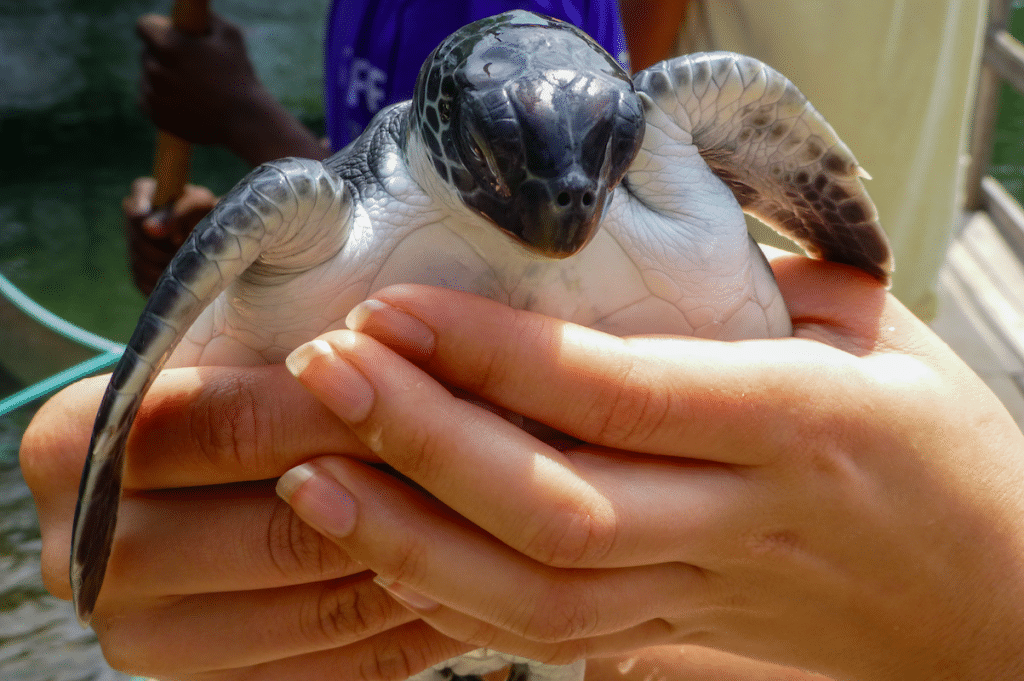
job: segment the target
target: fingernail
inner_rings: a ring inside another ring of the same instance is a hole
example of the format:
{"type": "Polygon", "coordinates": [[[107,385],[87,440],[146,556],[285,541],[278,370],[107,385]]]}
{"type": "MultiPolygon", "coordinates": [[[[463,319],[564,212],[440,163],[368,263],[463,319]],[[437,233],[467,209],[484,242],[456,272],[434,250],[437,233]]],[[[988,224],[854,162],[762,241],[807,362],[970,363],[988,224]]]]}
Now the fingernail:
{"type": "Polygon", "coordinates": [[[374,299],[369,299],[354,307],[346,317],[346,325],[350,330],[362,332],[372,336],[394,349],[415,355],[430,356],[435,349],[435,335],[429,327],[417,318],[384,302],[374,299]]]}
{"type": "Polygon", "coordinates": [[[168,232],[167,226],[160,218],[153,216],[145,218],[142,222],[142,227],[144,232],[151,238],[162,238],[166,236],[168,232]]]}
{"type": "Polygon", "coordinates": [[[356,507],[351,494],[342,484],[332,477],[323,469],[311,464],[303,464],[286,472],[278,481],[276,488],[277,493],[304,521],[324,534],[336,537],[345,537],[351,533],[355,525],[356,507]]]}
{"type": "Polygon", "coordinates": [[[341,418],[350,422],[359,422],[366,418],[372,406],[374,398],[373,387],[356,368],[338,355],[333,346],[320,338],[299,346],[285,360],[286,368],[341,418]]]}
{"type": "Polygon", "coordinates": [[[435,609],[439,607],[439,603],[415,591],[404,585],[377,574],[373,581],[390,593],[392,596],[412,609],[417,611],[426,612],[435,609]]]}
{"type": "Polygon", "coordinates": [[[144,216],[152,213],[153,209],[151,199],[147,196],[139,196],[131,200],[131,209],[136,216],[144,216]]]}

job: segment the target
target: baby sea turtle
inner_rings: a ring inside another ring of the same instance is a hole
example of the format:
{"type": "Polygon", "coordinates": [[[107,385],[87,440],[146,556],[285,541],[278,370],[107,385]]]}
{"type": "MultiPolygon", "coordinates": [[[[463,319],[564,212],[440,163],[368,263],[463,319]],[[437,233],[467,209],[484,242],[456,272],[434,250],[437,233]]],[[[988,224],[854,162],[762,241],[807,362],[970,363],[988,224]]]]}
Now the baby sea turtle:
{"type": "MultiPolygon", "coordinates": [[[[382,110],[360,138],[325,162],[289,158],[263,165],[244,178],[197,227],[155,287],[99,409],[75,518],[71,572],[77,611],[84,623],[91,617],[111,550],[128,432],[147,388],[166,362],[174,365],[279,363],[293,348],[329,329],[343,328],[347,311],[376,291],[393,283],[424,283],[460,289],[616,334],[672,333],[726,340],[790,335],[790,320],[765,258],[746,230],[741,207],[799,243],[810,255],[856,266],[885,281],[891,269],[890,249],[859,178],[865,174],[829,125],[785,77],[752,58],[729,53],[696,54],[665,61],[630,78],[592,39],[566,23],[517,10],[479,21],[456,32],[436,49],[421,68],[413,100],[382,110]]],[[[564,679],[581,673],[581,667],[555,668],[482,652],[424,671],[423,679],[479,674],[513,662],[513,675],[564,679]]]]}

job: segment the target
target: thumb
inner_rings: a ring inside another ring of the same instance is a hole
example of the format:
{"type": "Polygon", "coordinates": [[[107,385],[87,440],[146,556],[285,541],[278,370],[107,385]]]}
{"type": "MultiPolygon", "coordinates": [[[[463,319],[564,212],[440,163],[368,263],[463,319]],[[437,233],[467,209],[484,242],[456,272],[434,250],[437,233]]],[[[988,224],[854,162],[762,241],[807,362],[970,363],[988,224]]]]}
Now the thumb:
{"type": "Polygon", "coordinates": [[[170,205],[166,205],[152,212],[143,219],[142,224],[142,229],[148,237],[155,239],[164,239],[171,235],[171,227],[169,219],[171,213],[171,209],[170,205]]]}

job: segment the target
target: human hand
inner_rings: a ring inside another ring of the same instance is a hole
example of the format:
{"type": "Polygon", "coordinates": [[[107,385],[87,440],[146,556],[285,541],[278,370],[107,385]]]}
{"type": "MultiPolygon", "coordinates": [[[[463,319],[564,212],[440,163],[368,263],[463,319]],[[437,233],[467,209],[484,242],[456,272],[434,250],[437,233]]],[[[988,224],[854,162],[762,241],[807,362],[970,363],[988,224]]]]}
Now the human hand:
{"type": "Polygon", "coordinates": [[[322,159],[330,155],[330,149],[278,102],[262,83],[250,61],[241,28],[211,12],[209,31],[203,35],[189,35],[174,29],[168,17],[151,14],[142,16],[137,23],[137,32],[144,44],[139,105],[158,127],[192,143],[224,146],[252,165],[288,156],[322,159]]]}
{"type": "MultiPolygon", "coordinates": [[[[281,365],[276,367],[177,369],[163,372],[150,391],[130,436],[118,530],[106,578],[91,624],[112,667],[131,673],[162,678],[218,680],[397,681],[469,649],[429,628],[375,585],[366,569],[300,521],[274,493],[272,479],[306,459],[328,452],[368,454],[347,428],[299,386],[281,365]]],[[[70,386],[42,406],[26,431],[21,448],[21,467],[36,501],[42,534],[42,567],[45,586],[60,599],[71,598],[68,569],[71,530],[80,475],[95,414],[108,377],[95,377],[70,386]]]]}
{"type": "Polygon", "coordinates": [[[872,280],[847,267],[784,256],[772,263],[796,327],[795,338],[728,343],[672,337],[621,339],[459,293],[421,287],[386,288],[349,317],[357,332],[335,331],[293,353],[288,364],[308,389],[346,421],[369,448],[427,494],[348,457],[326,456],[285,475],[278,489],[300,515],[372,571],[395,596],[440,631],[462,641],[555,663],[661,643],[693,643],[845,678],[876,679],[1019,678],[1024,637],[1024,437],[995,397],[944,344],[872,280]],[[484,409],[452,396],[438,379],[591,444],[547,445],[484,409]]]}
{"type": "Polygon", "coordinates": [[[155,179],[148,177],[139,177],[132,183],[129,195],[122,201],[122,206],[129,264],[133,279],[137,287],[146,295],[152,292],[158,278],[195,226],[216,205],[217,199],[209,189],[194,185],[186,185],[183,194],[170,205],[154,210],[152,203],[156,185],[155,179]]]}
{"type": "Polygon", "coordinates": [[[209,31],[202,35],[186,34],[174,28],[169,17],[151,14],[140,17],[135,30],[144,44],[140,90],[140,106],[158,127],[191,142],[199,144],[227,144],[239,117],[260,109],[271,97],[259,79],[249,58],[241,28],[211,12],[209,31]]]}

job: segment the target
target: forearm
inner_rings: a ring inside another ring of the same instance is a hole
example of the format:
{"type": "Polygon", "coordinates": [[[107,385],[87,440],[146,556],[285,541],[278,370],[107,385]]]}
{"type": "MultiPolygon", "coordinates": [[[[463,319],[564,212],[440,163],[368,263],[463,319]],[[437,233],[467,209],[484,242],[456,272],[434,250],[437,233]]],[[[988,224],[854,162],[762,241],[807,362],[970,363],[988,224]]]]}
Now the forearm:
{"type": "Polygon", "coordinates": [[[321,160],[331,155],[331,149],[326,142],[315,135],[279,102],[266,93],[251,97],[251,104],[238,107],[234,122],[226,129],[230,132],[223,145],[252,166],[276,159],[291,156],[321,160]]]}
{"type": "Polygon", "coordinates": [[[199,38],[186,38],[173,29],[167,16],[149,15],[140,17],[138,32],[145,45],[139,103],[157,126],[193,143],[224,146],[252,165],[288,156],[324,159],[331,151],[289,112],[262,84],[249,59],[241,28],[212,13],[210,33],[199,38]]]}

